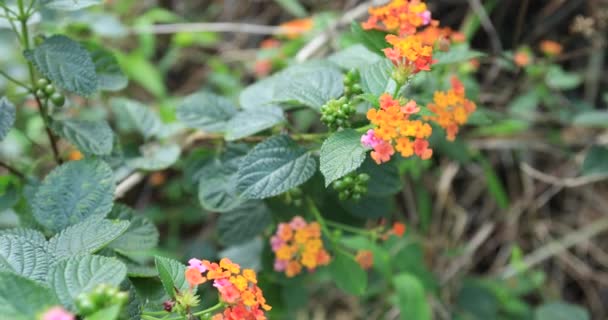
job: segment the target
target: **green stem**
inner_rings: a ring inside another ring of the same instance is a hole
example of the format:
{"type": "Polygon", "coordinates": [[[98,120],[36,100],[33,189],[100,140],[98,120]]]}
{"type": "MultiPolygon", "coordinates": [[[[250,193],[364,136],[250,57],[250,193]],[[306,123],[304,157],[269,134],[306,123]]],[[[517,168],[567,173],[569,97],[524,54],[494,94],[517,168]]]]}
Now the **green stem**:
{"type": "Polygon", "coordinates": [[[4,77],[8,80],[24,88],[30,92],[33,92],[33,90],[26,84],[14,78],[7,73],[1,70],[0,71],[0,75],[4,77]]]}
{"type": "Polygon", "coordinates": [[[225,306],[224,303],[220,302],[217,303],[217,304],[207,309],[194,313],[192,314],[195,316],[199,316],[216,311],[223,308],[225,306]]]}
{"type": "Polygon", "coordinates": [[[329,226],[336,228],[341,229],[345,231],[358,234],[364,235],[366,236],[371,235],[375,232],[372,230],[366,230],[350,226],[340,223],[328,220],[325,220],[325,223],[329,226]]]}
{"type": "Polygon", "coordinates": [[[335,248],[337,248],[337,245],[335,239],[333,238],[333,234],[332,234],[327,226],[326,222],[323,218],[320,212],[311,198],[307,197],[306,200],[309,207],[314,216],[317,221],[321,226],[323,232],[326,236],[332,243],[335,248]]]}

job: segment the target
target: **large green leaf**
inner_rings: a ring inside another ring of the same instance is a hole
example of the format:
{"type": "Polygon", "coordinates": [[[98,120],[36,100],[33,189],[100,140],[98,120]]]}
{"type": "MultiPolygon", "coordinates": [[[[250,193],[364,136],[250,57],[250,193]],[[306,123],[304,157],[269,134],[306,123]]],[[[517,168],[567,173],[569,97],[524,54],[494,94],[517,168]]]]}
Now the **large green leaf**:
{"type": "Polygon", "coordinates": [[[589,320],[590,318],[588,311],[579,306],[561,302],[554,302],[550,303],[546,303],[537,308],[534,313],[534,320],[589,320]]]}
{"type": "Polygon", "coordinates": [[[255,108],[242,111],[238,113],[227,123],[226,134],[226,140],[231,141],[241,139],[270,128],[285,121],[283,111],[280,107],[274,106],[263,106],[255,108]]]}
{"type": "Polygon", "coordinates": [[[0,141],[4,139],[14,124],[16,115],[16,110],[14,106],[5,96],[0,99],[0,141]]]}
{"type": "Polygon", "coordinates": [[[300,147],[291,139],[285,135],[278,135],[270,138],[259,144],[247,154],[242,161],[238,171],[238,184],[237,189],[244,198],[255,199],[262,199],[278,195],[304,183],[316,172],[316,162],[311,153],[300,147]]]}
{"type": "Polygon", "coordinates": [[[73,225],[61,231],[49,240],[48,251],[54,256],[56,260],[61,260],[76,255],[93,253],[103,248],[126,231],[129,226],[129,222],[125,221],[113,221],[96,217],[91,217],[83,222],[73,225]]]}
{"type": "Polygon", "coordinates": [[[182,150],[178,144],[158,145],[155,144],[142,147],[142,156],[128,160],[128,163],[131,167],[144,170],[153,171],[161,170],[169,167],[175,163],[178,160],[182,150]]]}
{"type": "Polygon", "coordinates": [[[108,307],[107,307],[100,310],[84,318],[84,320],[115,320],[119,317],[121,309],[121,305],[113,305],[108,307]]]}
{"type": "Polygon", "coordinates": [[[261,233],[271,222],[271,217],[270,212],[266,205],[261,201],[252,201],[243,204],[233,210],[221,214],[218,223],[218,231],[221,242],[228,245],[240,244],[253,238],[261,233]]]}
{"type": "Polygon", "coordinates": [[[249,268],[257,271],[261,270],[262,266],[262,262],[261,258],[264,247],[264,243],[262,239],[258,237],[247,242],[238,245],[234,245],[227,248],[223,250],[218,253],[218,257],[224,258],[225,257],[240,265],[243,268],[249,268]]]}
{"type": "Polygon", "coordinates": [[[67,119],[69,120],[64,120],[54,121],[52,127],[55,132],[60,136],[74,144],[80,151],[86,154],[99,155],[107,155],[111,153],[113,145],[114,135],[112,130],[106,121],[102,120],[98,121],[76,120],[67,119]]]}
{"type": "Polygon", "coordinates": [[[30,241],[25,238],[13,235],[2,235],[0,238],[0,271],[9,271],[33,280],[41,282],[45,282],[51,260],[47,254],[44,247],[30,241]]]}
{"type": "Polygon", "coordinates": [[[391,73],[394,68],[393,64],[388,59],[383,59],[375,63],[365,66],[361,68],[361,85],[364,92],[374,94],[372,95],[378,96],[386,92],[391,94],[396,85],[394,81],[391,77],[391,73]]]}
{"type": "Polygon", "coordinates": [[[88,292],[101,284],[105,284],[117,286],[125,279],[127,270],[124,264],[114,258],[92,255],[80,255],[59,262],[52,267],[49,273],[49,282],[61,302],[70,309],[74,311],[74,299],[83,292],[88,292]]]}
{"type": "Polygon", "coordinates": [[[124,89],[128,84],[128,79],[121,69],[117,59],[112,52],[93,42],[87,42],[83,44],[90,54],[94,64],[99,83],[99,89],[107,91],[118,91],[124,89]]]}
{"type": "Polygon", "coordinates": [[[6,272],[0,272],[0,319],[7,320],[27,320],[38,319],[39,314],[50,307],[59,303],[54,293],[48,288],[32,280],[6,272]]]}
{"type": "Polygon", "coordinates": [[[45,247],[47,245],[47,241],[43,233],[37,230],[26,228],[10,228],[12,229],[7,229],[0,231],[0,236],[10,235],[19,237],[39,246],[45,247]]]}
{"type": "Polygon", "coordinates": [[[226,128],[227,123],[237,112],[236,108],[232,102],[227,99],[208,92],[199,92],[186,97],[178,107],[176,113],[178,119],[189,127],[202,130],[208,132],[223,132],[226,128]]]}
{"type": "Polygon", "coordinates": [[[404,188],[399,173],[398,169],[393,162],[386,163],[382,165],[378,165],[369,157],[362,165],[360,169],[361,172],[366,173],[370,176],[368,183],[368,195],[377,197],[391,195],[399,192],[404,188]]]}
{"type": "Polygon", "coordinates": [[[82,47],[79,43],[65,36],[59,35],[55,35],[48,38],[40,45],[33,50],[29,50],[24,53],[27,59],[34,64],[40,73],[49,79],[56,85],[68,91],[76,93],[81,95],[88,96],[96,92],[98,88],[98,79],[95,70],[95,66],[87,50],[82,47]]]}
{"type": "Polygon", "coordinates": [[[334,63],[344,69],[348,70],[355,69],[359,69],[363,67],[377,62],[381,60],[380,56],[372,52],[363,45],[361,44],[355,44],[329,56],[328,60],[334,63]]]}
{"type": "Polygon", "coordinates": [[[398,306],[401,312],[401,319],[404,320],[416,319],[423,320],[428,320],[432,319],[431,315],[432,315],[430,306],[426,298],[424,288],[421,282],[415,277],[409,274],[398,274],[393,280],[393,284],[397,293],[398,301],[398,306]]]}
{"type": "Polygon", "coordinates": [[[91,159],[72,161],[55,168],[44,180],[38,189],[33,202],[33,214],[38,223],[52,231],[57,232],[69,226],[80,222],[91,216],[104,216],[111,210],[115,186],[113,173],[110,167],[103,161],[91,159]]]}
{"type": "Polygon", "coordinates": [[[239,165],[242,160],[242,156],[231,160],[222,162],[219,160],[214,161],[206,165],[200,172],[200,177],[198,189],[198,197],[202,207],[209,211],[218,212],[225,212],[233,209],[240,205],[243,201],[239,196],[237,191],[238,169],[239,165]]]}
{"type": "Polygon", "coordinates": [[[272,104],[274,101],[275,90],[275,86],[280,82],[281,78],[280,74],[277,74],[270,77],[263,79],[252,84],[244,89],[239,96],[239,103],[243,109],[251,109],[272,104]]]}
{"type": "Polygon", "coordinates": [[[325,185],[327,186],[334,181],[359,168],[365,159],[366,149],[361,143],[361,134],[356,131],[351,129],[341,131],[337,132],[330,136],[322,145],[320,153],[320,169],[325,178],[325,185]]]}
{"type": "Polygon", "coordinates": [[[367,286],[367,274],[355,260],[350,256],[338,251],[333,258],[333,260],[329,266],[329,270],[338,287],[350,294],[356,295],[360,295],[364,294],[367,286]]]}
{"type": "Polygon", "coordinates": [[[101,4],[103,0],[47,0],[42,3],[47,7],[51,9],[58,10],[70,11],[74,11],[86,8],[92,6],[101,4]]]}
{"type": "Polygon", "coordinates": [[[588,111],[578,114],[572,119],[572,123],[577,126],[585,127],[606,128],[608,127],[608,111],[592,110],[594,111],[588,111]]]}
{"type": "Polygon", "coordinates": [[[156,256],[155,259],[155,264],[161,281],[165,290],[170,297],[175,298],[176,290],[181,291],[186,290],[189,286],[188,282],[186,281],[185,274],[186,267],[178,261],[169,258],[161,257],[156,256]]]}
{"type": "Polygon", "coordinates": [[[390,47],[390,46],[385,39],[386,33],[381,31],[375,30],[364,30],[361,26],[357,21],[353,21],[351,25],[351,30],[354,36],[364,45],[370,50],[375,53],[379,55],[384,56],[383,49],[390,47]]]}
{"type": "Polygon", "coordinates": [[[134,130],[142,134],[147,139],[159,133],[162,128],[162,123],[159,117],[148,107],[136,101],[123,98],[116,98],[111,100],[111,105],[113,110],[117,115],[119,125],[123,130],[128,131],[134,130]]]}
{"type": "Polygon", "coordinates": [[[552,65],[549,69],[545,77],[545,81],[548,86],[553,89],[560,90],[569,90],[577,88],[582,82],[583,78],[579,74],[565,71],[561,66],[557,65],[552,65]]]}
{"type": "Polygon", "coordinates": [[[583,162],[582,166],[582,170],[583,174],[587,175],[598,174],[608,174],[608,148],[601,146],[593,146],[587,153],[583,162]]]}
{"type": "Polygon", "coordinates": [[[446,52],[440,51],[435,53],[433,57],[437,62],[432,65],[438,65],[451,64],[455,63],[468,61],[472,59],[482,57],[486,55],[478,51],[472,50],[465,44],[461,45],[451,46],[450,50],[446,52]]]}
{"type": "Polygon", "coordinates": [[[155,225],[147,218],[143,216],[136,216],[130,219],[130,223],[129,226],[125,232],[109,244],[108,247],[118,250],[121,252],[138,251],[150,249],[154,248],[158,244],[159,234],[155,225]]]}
{"type": "Polygon", "coordinates": [[[305,68],[298,71],[289,72],[289,77],[278,83],[275,91],[274,100],[281,102],[295,102],[318,110],[328,101],[342,95],[344,89],[343,84],[343,76],[337,69],[316,67],[314,68],[305,68]]]}

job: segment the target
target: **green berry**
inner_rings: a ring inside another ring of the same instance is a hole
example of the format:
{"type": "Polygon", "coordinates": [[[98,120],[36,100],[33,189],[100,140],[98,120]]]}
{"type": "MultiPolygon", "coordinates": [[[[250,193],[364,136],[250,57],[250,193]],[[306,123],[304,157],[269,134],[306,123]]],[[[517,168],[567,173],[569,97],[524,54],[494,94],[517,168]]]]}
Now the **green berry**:
{"type": "Polygon", "coordinates": [[[360,200],[361,198],[361,194],[357,193],[355,193],[352,195],[352,199],[356,201],[360,200]]]}
{"type": "Polygon", "coordinates": [[[76,306],[80,314],[84,315],[88,315],[96,310],[96,307],[94,303],[85,295],[86,296],[81,296],[77,298],[76,302],[76,306]]]}
{"type": "Polygon", "coordinates": [[[114,300],[119,304],[125,304],[128,300],[128,298],[129,296],[127,292],[117,292],[114,296],[114,300]]]}
{"type": "Polygon", "coordinates": [[[48,96],[53,95],[51,94],[55,93],[55,89],[53,85],[52,84],[48,84],[44,89],[44,91],[46,94],[48,96]]]}
{"type": "Polygon", "coordinates": [[[352,177],[351,176],[347,176],[342,180],[345,185],[350,186],[352,185],[354,181],[352,177]]]}
{"type": "Polygon", "coordinates": [[[49,86],[49,81],[47,79],[43,78],[42,78],[37,81],[37,88],[40,89],[44,89],[48,84],[49,86]]]}
{"type": "Polygon", "coordinates": [[[65,103],[65,97],[61,94],[57,92],[56,92],[52,94],[50,98],[51,101],[55,107],[63,107],[65,103]]]}
{"type": "Polygon", "coordinates": [[[346,186],[342,180],[338,180],[333,183],[333,188],[338,191],[340,191],[344,190],[346,186]]]}
{"type": "Polygon", "coordinates": [[[43,90],[40,90],[40,89],[36,91],[36,96],[41,99],[45,99],[47,97],[43,90]]]}
{"type": "Polygon", "coordinates": [[[344,192],[340,192],[339,195],[339,200],[344,201],[348,199],[348,194],[344,192]]]}
{"type": "Polygon", "coordinates": [[[362,173],[357,176],[358,180],[362,182],[366,182],[369,181],[370,178],[368,174],[364,173],[362,173]]]}

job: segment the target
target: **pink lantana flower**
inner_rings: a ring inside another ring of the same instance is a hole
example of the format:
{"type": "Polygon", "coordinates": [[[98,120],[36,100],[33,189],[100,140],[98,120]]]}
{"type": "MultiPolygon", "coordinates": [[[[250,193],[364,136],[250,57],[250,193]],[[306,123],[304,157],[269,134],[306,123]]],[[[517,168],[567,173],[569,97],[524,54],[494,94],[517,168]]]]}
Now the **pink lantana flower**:
{"type": "Polygon", "coordinates": [[[361,144],[369,148],[374,148],[379,144],[383,142],[383,140],[376,137],[373,129],[369,129],[366,134],[361,137],[361,144]]]}
{"type": "Polygon", "coordinates": [[[75,320],[75,316],[66,310],[59,306],[57,306],[48,310],[42,315],[41,320],[75,320]]]}
{"type": "Polygon", "coordinates": [[[428,25],[431,21],[431,12],[428,10],[427,10],[423,12],[418,15],[423,19],[423,25],[428,25]]]}
{"type": "Polygon", "coordinates": [[[300,216],[297,216],[293,218],[289,224],[292,229],[297,230],[304,228],[307,224],[305,220],[300,216]]]}
{"type": "Polygon", "coordinates": [[[200,260],[193,258],[188,261],[189,263],[190,268],[194,268],[199,270],[202,274],[203,273],[207,271],[207,268],[202,264],[201,260],[200,260]]]}

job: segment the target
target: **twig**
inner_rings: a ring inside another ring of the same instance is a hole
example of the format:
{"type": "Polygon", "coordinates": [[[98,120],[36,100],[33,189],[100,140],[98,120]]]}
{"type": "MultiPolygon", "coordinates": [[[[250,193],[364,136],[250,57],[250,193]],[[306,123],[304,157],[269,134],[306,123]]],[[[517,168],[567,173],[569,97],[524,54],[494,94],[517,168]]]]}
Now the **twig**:
{"type": "Polygon", "coordinates": [[[39,112],[43,120],[45,126],[45,130],[49,139],[53,153],[54,158],[57,164],[62,164],[63,162],[59,154],[57,143],[57,140],[51,130],[49,126],[49,121],[48,116],[46,113],[46,108],[43,104],[41,100],[34,94],[34,96],[37,102],[39,112]]]}
{"type": "Polygon", "coordinates": [[[480,227],[480,228],[473,237],[468,243],[464,250],[464,253],[450,266],[446,272],[444,272],[441,281],[442,285],[447,282],[463,268],[466,264],[470,262],[472,256],[477,250],[488,238],[492,233],[495,227],[495,223],[488,222],[480,227]]]}
{"type": "Polygon", "coordinates": [[[265,35],[279,35],[294,32],[288,28],[277,26],[271,26],[243,23],[221,22],[207,23],[203,23],[187,23],[165,24],[160,24],[145,26],[134,27],[131,31],[132,34],[152,33],[153,34],[171,34],[183,32],[213,32],[236,33],[245,33],[265,35]]]}
{"type": "Polygon", "coordinates": [[[561,252],[573,246],[586,241],[607,230],[608,228],[608,218],[602,218],[590,223],[586,226],[569,234],[558,240],[552,241],[523,258],[521,262],[516,265],[508,265],[501,273],[500,271],[502,279],[507,279],[516,275],[523,271],[528,269],[561,252]]]}
{"type": "Polygon", "coordinates": [[[120,183],[117,187],[114,194],[115,198],[120,198],[124,196],[128,191],[143,180],[145,176],[143,173],[139,172],[134,172],[131,174],[120,183]]]}
{"type": "Polygon", "coordinates": [[[585,185],[594,183],[608,179],[608,174],[597,174],[586,176],[574,177],[562,178],[553,176],[542,172],[532,167],[526,163],[521,162],[520,166],[523,171],[530,176],[536,179],[552,185],[559,186],[567,188],[572,188],[579,187],[585,185]]]}
{"type": "Polygon", "coordinates": [[[0,167],[3,167],[13,174],[17,176],[22,179],[25,179],[26,177],[23,173],[10,165],[2,161],[0,161],[0,167]]]}

